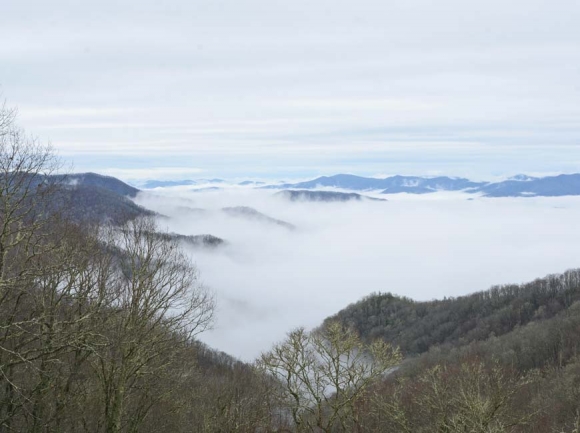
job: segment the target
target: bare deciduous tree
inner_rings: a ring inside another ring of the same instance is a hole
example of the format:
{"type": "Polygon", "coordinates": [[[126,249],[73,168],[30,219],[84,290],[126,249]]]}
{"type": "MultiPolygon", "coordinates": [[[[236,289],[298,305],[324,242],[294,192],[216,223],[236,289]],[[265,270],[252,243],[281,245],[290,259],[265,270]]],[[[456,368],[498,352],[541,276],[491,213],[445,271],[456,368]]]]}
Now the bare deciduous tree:
{"type": "Polygon", "coordinates": [[[179,353],[178,343],[187,341],[210,325],[213,317],[214,303],[212,296],[199,282],[196,269],[174,240],[157,234],[154,221],[150,217],[129,222],[113,235],[113,244],[108,247],[115,251],[118,272],[112,284],[114,299],[105,329],[108,342],[92,361],[100,381],[104,406],[105,432],[116,432],[126,429],[133,431],[145,418],[151,406],[165,395],[143,392],[150,384],[160,380],[179,353]],[[137,388],[143,401],[131,400],[131,405],[127,404],[137,388]],[[131,415],[125,416],[130,409],[131,415]]]}
{"type": "Polygon", "coordinates": [[[495,360],[487,364],[480,360],[470,359],[455,365],[438,364],[422,372],[416,379],[402,378],[374,395],[373,400],[375,412],[367,415],[373,418],[374,428],[367,431],[376,431],[376,425],[385,425],[385,431],[394,431],[408,433],[432,432],[451,433],[503,433],[519,431],[524,426],[531,421],[535,414],[529,410],[522,412],[513,403],[514,398],[536,379],[534,372],[522,375],[508,369],[495,360]]]}
{"type": "Polygon", "coordinates": [[[317,431],[331,432],[333,428],[339,428],[343,431],[357,431],[359,422],[355,404],[372,383],[398,364],[402,360],[399,350],[382,341],[375,341],[369,346],[365,346],[356,333],[336,322],[332,322],[322,329],[309,333],[300,328],[290,333],[285,341],[276,345],[270,352],[263,354],[257,363],[258,367],[274,376],[279,382],[278,390],[282,401],[289,410],[297,432],[317,431]]]}
{"type": "MultiPolygon", "coordinates": [[[[49,175],[55,172],[60,165],[50,146],[40,144],[17,127],[14,122],[14,111],[2,106],[0,110],[0,373],[2,380],[2,392],[0,396],[0,428],[10,429],[11,419],[29,397],[22,390],[15,375],[15,367],[39,359],[46,347],[40,351],[38,342],[39,334],[46,330],[38,325],[46,322],[45,318],[50,309],[36,302],[39,289],[39,278],[50,271],[44,267],[60,268],[63,264],[46,259],[59,248],[59,242],[54,240],[60,232],[50,225],[57,224],[58,215],[54,210],[54,194],[58,186],[49,175]]],[[[51,347],[51,352],[57,351],[57,347],[51,347]]]]}

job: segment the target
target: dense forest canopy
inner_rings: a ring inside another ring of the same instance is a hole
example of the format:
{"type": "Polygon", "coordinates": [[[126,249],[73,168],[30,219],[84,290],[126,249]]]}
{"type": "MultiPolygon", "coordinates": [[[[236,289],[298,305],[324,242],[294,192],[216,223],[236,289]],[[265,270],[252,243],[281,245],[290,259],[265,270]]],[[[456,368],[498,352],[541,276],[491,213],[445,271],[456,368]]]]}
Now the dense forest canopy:
{"type": "Polygon", "coordinates": [[[566,310],[575,302],[580,300],[580,271],[576,269],[557,275],[552,275],[519,285],[515,284],[496,286],[488,290],[461,297],[425,302],[418,302],[388,293],[373,294],[341,311],[328,320],[339,320],[355,329],[368,340],[379,338],[395,343],[408,355],[415,355],[423,353],[436,345],[455,346],[506,334],[530,322],[549,319],[566,310]]]}

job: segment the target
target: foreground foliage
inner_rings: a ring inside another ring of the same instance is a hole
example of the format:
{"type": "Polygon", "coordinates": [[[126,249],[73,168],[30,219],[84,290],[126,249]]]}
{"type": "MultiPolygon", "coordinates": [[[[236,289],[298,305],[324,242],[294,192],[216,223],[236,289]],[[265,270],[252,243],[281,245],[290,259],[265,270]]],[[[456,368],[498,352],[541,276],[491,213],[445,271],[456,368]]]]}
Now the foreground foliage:
{"type": "Polygon", "coordinates": [[[273,388],[274,393],[278,398],[281,408],[287,408],[297,432],[318,431],[329,433],[338,429],[345,431],[349,428],[359,426],[361,422],[355,405],[371,384],[400,363],[401,359],[400,352],[381,340],[377,340],[367,348],[351,329],[345,329],[336,321],[325,327],[310,333],[301,328],[290,333],[285,341],[275,346],[270,352],[263,354],[257,364],[259,368],[275,377],[279,385],[273,388]]]}

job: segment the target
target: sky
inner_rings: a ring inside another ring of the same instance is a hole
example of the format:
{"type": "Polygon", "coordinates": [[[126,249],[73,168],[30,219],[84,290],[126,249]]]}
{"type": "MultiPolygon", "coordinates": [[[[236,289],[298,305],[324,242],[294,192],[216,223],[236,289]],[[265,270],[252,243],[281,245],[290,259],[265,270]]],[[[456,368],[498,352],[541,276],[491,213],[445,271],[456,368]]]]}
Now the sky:
{"type": "Polygon", "coordinates": [[[18,107],[20,125],[43,141],[50,141],[65,160],[73,162],[75,171],[96,171],[129,180],[150,178],[173,179],[206,177],[239,178],[302,178],[344,172],[365,175],[409,174],[420,175],[447,174],[484,180],[499,175],[578,172],[580,163],[580,2],[573,0],[526,0],[470,2],[463,0],[357,0],[176,0],[164,2],[149,0],[82,2],[70,0],[2,0],[0,7],[0,93],[10,106],[18,107]]]}
{"type": "Polygon", "coordinates": [[[159,228],[188,235],[211,234],[227,241],[226,247],[211,250],[190,250],[191,256],[200,272],[200,282],[216,295],[217,311],[214,329],[198,336],[209,345],[249,362],[285,337],[286,333],[299,326],[310,328],[319,326],[323,320],[373,292],[388,292],[418,300],[440,299],[489,289],[492,285],[527,282],[551,273],[559,273],[578,266],[580,197],[487,198],[459,193],[440,192],[426,195],[394,194],[385,202],[370,201],[338,203],[289,202],[275,195],[274,191],[235,187],[209,192],[195,192],[186,188],[177,187],[143,192],[137,198],[137,202],[170,217],[159,221],[159,228]],[[220,211],[223,206],[249,206],[264,214],[294,224],[295,230],[258,221],[232,217],[220,211]]]}

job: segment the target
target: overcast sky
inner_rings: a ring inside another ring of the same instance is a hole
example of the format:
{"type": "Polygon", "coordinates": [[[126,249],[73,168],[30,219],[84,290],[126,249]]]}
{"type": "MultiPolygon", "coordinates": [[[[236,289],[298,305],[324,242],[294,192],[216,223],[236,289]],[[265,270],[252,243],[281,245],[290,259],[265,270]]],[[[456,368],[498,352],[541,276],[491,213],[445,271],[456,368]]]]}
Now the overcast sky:
{"type": "Polygon", "coordinates": [[[0,92],[10,105],[19,107],[19,124],[44,140],[50,140],[63,157],[74,161],[76,171],[92,170],[129,178],[252,177],[286,178],[346,172],[368,175],[391,174],[451,174],[483,179],[502,174],[580,172],[580,3],[576,0],[397,1],[381,0],[154,0],[81,2],[70,0],[1,0],[0,5],[0,92]]]}

